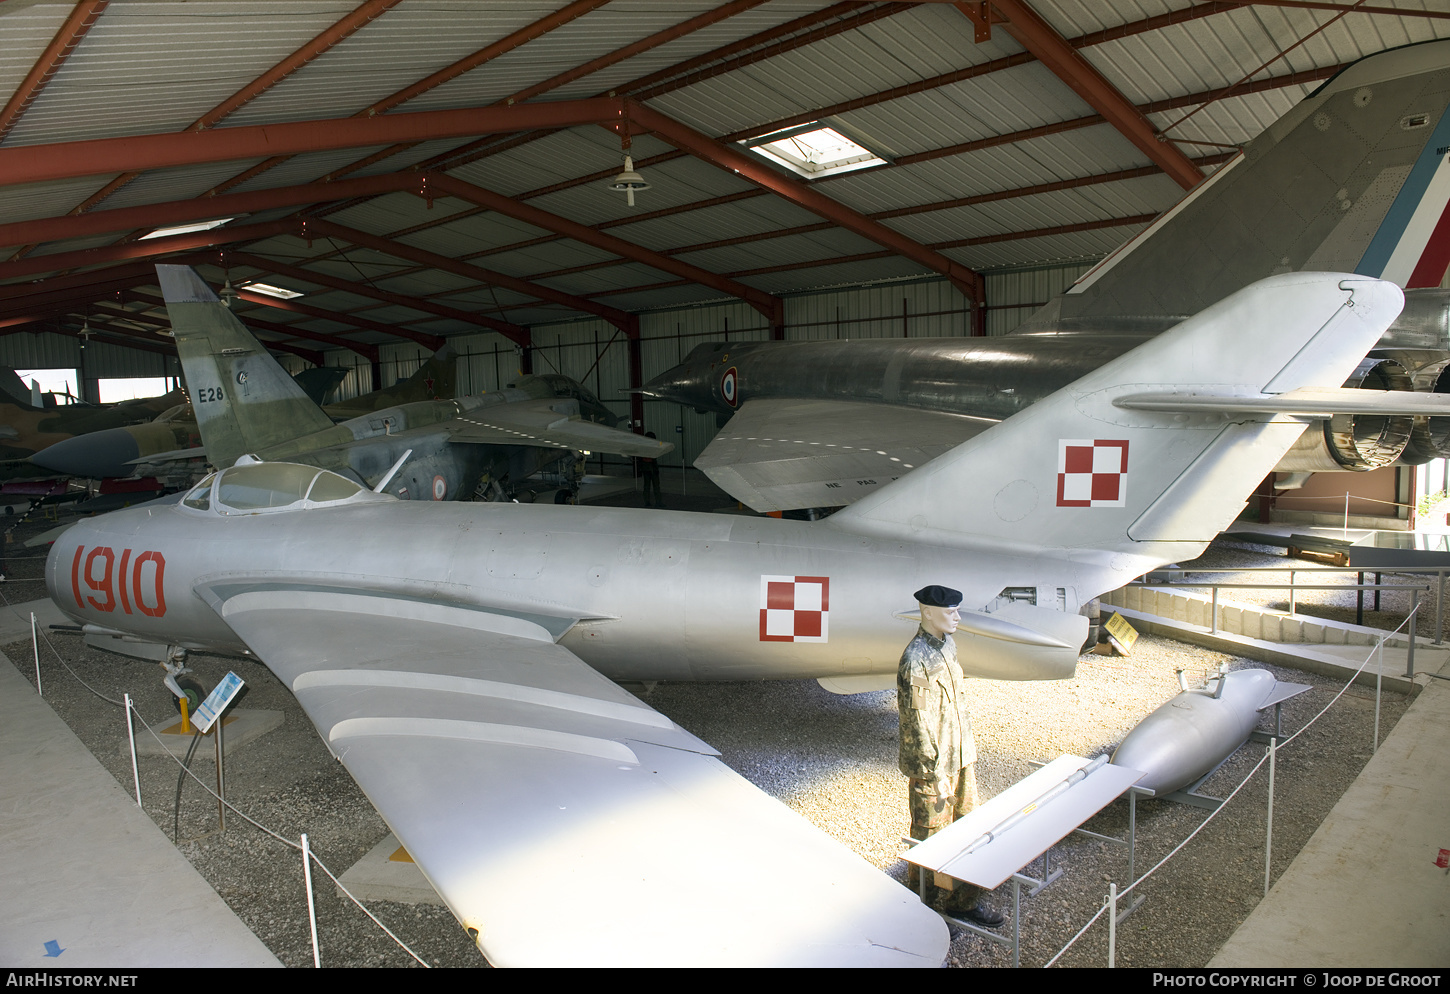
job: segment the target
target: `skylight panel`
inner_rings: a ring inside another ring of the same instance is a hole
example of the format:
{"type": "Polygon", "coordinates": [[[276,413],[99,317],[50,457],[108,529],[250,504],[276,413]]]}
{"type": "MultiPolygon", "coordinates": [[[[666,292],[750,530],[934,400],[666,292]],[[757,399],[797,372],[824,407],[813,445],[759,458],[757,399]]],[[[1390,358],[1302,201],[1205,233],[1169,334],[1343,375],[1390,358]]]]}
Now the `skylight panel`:
{"type": "Polygon", "coordinates": [[[263,294],[286,300],[302,296],[303,292],[288,289],[260,282],[247,282],[240,285],[245,288],[263,294]]]}
{"type": "Polygon", "coordinates": [[[138,240],[146,240],[214,229],[236,219],[232,217],[218,219],[155,229],[138,240]]]}
{"type": "Polygon", "coordinates": [[[887,164],[889,160],[881,153],[863,144],[863,136],[846,133],[843,126],[835,122],[816,121],[788,129],[744,139],[741,143],[755,153],[808,179],[818,179],[824,176],[887,164]]]}

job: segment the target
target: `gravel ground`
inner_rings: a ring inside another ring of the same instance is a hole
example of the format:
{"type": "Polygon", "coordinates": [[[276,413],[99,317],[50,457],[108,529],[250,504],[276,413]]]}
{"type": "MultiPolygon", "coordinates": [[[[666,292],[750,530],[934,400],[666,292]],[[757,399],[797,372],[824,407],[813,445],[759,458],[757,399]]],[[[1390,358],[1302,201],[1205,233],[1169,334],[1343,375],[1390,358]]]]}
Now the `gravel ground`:
{"type": "MultiPolygon", "coordinates": [[[[721,750],[724,762],[895,878],[904,879],[905,781],[895,767],[897,718],[894,692],[836,697],[812,682],[658,685],[643,695],[650,704],[721,750]]],[[[1196,677],[1222,663],[1259,666],[1316,689],[1284,706],[1284,730],[1295,731],[1322,709],[1339,687],[1323,677],[1247,661],[1146,635],[1129,658],[1085,655],[1073,680],[1044,683],[971,682],[981,793],[988,798],[1061,753],[1094,755],[1118,742],[1137,721],[1176,692],[1175,668],[1196,677]]],[[[330,755],[290,694],[258,663],[193,654],[193,668],[208,687],[234,668],[251,686],[243,707],[281,710],[284,727],[228,757],[228,798],[259,821],[290,839],[306,831],[319,857],[339,875],[381,839],[388,830],[343,769],[330,755]]],[[[1263,894],[1266,771],[1261,771],[1217,819],[1139,889],[1147,901],[1118,931],[1118,965],[1139,967],[1204,966],[1263,894]]],[[[179,819],[179,849],[285,965],[306,966],[311,958],[299,855],[230,815],[226,833],[217,832],[216,805],[193,784],[185,788],[179,819]]],[[[1352,688],[1328,714],[1279,756],[1274,823],[1274,876],[1285,869],[1371,755],[1373,692],[1352,688]]],[[[1127,859],[1121,848],[1073,836],[1055,850],[1054,865],[1066,869],[1062,879],[1023,905],[1022,964],[1037,967],[1052,957],[1102,904],[1110,879],[1127,884],[1127,859]]],[[[121,710],[92,695],[42,652],[46,699],[129,792],[131,775],[121,710]]],[[[52,634],[51,641],[80,677],[108,697],[130,692],[148,722],[168,720],[175,713],[155,667],[86,648],[75,635],[52,634]]],[[[329,966],[406,966],[413,962],[329,886],[317,886],[322,963],[329,966]]],[[[373,911],[433,966],[479,966],[482,958],[446,910],[382,902],[373,911]]],[[[1157,800],[1139,805],[1137,873],[1156,863],[1205,819],[1202,811],[1157,800]]],[[[170,760],[141,758],[145,809],[170,837],[178,770],[170,760]]],[[[954,930],[950,966],[1009,966],[1009,949],[954,930]]],[[[3,596],[13,603],[35,596],[39,563],[13,546],[3,596]]],[[[1060,966],[1104,966],[1107,928],[1101,919],[1060,961],[1060,966]]],[[[1263,754],[1251,745],[1225,764],[1202,789],[1224,797],[1263,754]]],[[[1087,825],[1104,835],[1126,835],[1126,805],[1118,802],[1087,825]]],[[[1203,565],[1251,565],[1258,554],[1226,544],[1207,553],[1203,565]]],[[[1407,705],[1404,697],[1387,693],[1380,727],[1386,736],[1407,705]]],[[[29,641],[3,647],[7,656],[30,677],[29,641]]],[[[205,779],[214,774],[209,754],[192,764],[205,779]]],[[[1010,911],[1010,884],[990,899],[1010,911]]]]}

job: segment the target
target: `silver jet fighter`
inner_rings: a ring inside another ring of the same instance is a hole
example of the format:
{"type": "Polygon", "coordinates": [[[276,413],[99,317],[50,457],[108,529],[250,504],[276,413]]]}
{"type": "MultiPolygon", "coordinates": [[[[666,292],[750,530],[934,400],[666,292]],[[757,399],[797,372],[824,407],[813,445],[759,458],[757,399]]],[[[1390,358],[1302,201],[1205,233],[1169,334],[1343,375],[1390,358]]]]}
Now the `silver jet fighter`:
{"type": "MultiPolygon", "coordinates": [[[[1363,59],[1327,82],[1146,228],[1008,336],[989,339],[917,339],[705,344],[642,388],[649,395],[734,417],[694,463],[722,488],[758,511],[847,505],[979,431],[1254,281],[1277,273],[1340,269],[1389,280],[1410,291],[1404,319],[1347,375],[1344,385],[1386,390],[1450,393],[1450,292],[1439,288],[1450,254],[1450,40],[1408,46],[1363,59]]],[[[1430,411],[1348,411],[1320,420],[1275,469],[1298,473],[1379,468],[1400,458],[1419,463],[1450,453],[1450,417],[1430,421],[1430,411]]]]}
{"type": "Polygon", "coordinates": [[[191,267],[158,264],[157,268],[208,462],[223,469],[247,453],[268,460],[293,460],[326,468],[373,487],[385,482],[390,493],[411,500],[459,500],[478,495],[507,498],[526,478],[564,459],[573,468],[575,451],[590,450],[657,459],[673,446],[612,427],[616,418],[584,388],[562,376],[526,377],[516,386],[480,396],[421,401],[380,408],[338,424],[308,398],[191,267]]]}
{"type": "Polygon", "coordinates": [[[408,504],[316,467],[245,461],[209,478],[176,502],[114,513],[75,525],[56,541],[45,568],[50,596],[94,637],[252,653],[292,689],[318,729],[490,961],[502,965],[938,965],[948,946],[945,925],[904,889],[804,823],[721,764],[708,747],[610,681],[818,678],[840,690],[889,685],[914,624],[912,590],[936,582],[964,592],[957,648],[968,675],[1018,680],[1070,677],[1088,626],[1079,605],[1161,564],[1193,557],[1241,510],[1247,494],[1304,430],[1303,406],[1335,403],[1339,385],[1400,309],[1403,295],[1393,284],[1332,274],[1296,274],[1266,280],[1229,298],[827,520],[815,522],[638,510],[493,504],[408,504]]]}

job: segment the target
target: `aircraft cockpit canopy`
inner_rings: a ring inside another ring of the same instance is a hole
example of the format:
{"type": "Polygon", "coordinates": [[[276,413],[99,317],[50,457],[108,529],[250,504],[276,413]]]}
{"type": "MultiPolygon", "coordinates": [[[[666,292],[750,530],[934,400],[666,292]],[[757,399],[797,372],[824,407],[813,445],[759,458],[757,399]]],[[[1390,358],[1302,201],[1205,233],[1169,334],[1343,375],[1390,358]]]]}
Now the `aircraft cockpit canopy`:
{"type": "Polygon", "coordinates": [[[618,421],[608,408],[604,407],[593,392],[582,384],[563,374],[529,374],[508,386],[524,392],[534,399],[571,399],[579,402],[581,415],[586,419],[613,425],[618,421]]]}
{"type": "Polygon", "coordinates": [[[247,514],[393,499],[390,495],[376,494],[354,481],[333,472],[299,464],[255,462],[237,465],[206,477],[181,500],[184,506],[202,510],[213,510],[222,514],[247,514]]]}

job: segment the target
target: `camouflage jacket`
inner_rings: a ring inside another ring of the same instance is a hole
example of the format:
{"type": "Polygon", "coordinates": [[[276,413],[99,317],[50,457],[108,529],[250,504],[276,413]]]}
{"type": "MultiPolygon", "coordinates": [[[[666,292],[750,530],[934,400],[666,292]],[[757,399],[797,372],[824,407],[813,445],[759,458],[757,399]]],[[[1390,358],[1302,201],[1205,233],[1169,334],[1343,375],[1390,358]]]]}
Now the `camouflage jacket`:
{"type": "Polygon", "coordinates": [[[942,781],[951,778],[963,767],[976,761],[976,753],[965,696],[965,680],[957,660],[954,642],[950,636],[938,640],[921,628],[902,654],[898,670],[899,740],[899,770],[913,780],[942,781]]]}

